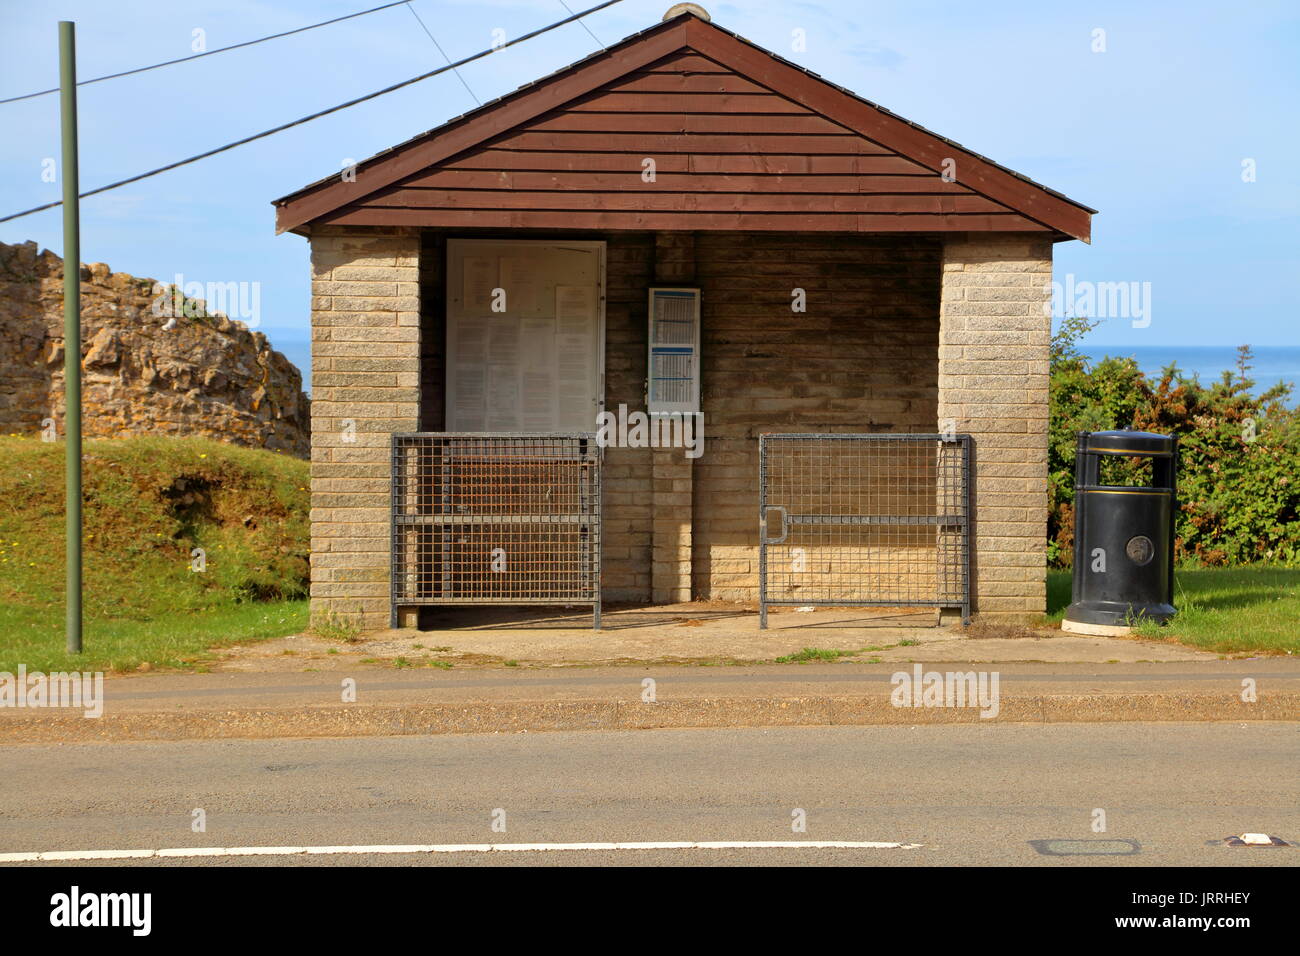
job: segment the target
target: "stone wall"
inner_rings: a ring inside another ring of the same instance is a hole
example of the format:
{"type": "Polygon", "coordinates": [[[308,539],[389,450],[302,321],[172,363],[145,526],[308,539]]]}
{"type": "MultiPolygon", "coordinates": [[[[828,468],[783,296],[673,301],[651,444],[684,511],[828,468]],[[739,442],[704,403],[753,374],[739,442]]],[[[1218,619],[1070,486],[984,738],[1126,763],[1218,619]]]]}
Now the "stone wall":
{"type": "MultiPolygon", "coordinates": [[[[273,350],[265,336],[221,315],[180,316],[168,330],[169,316],[156,314],[155,280],[113,272],[103,262],[81,266],[83,393],[83,433],[88,437],[108,438],[147,433],[207,437],[236,444],[286,452],[306,458],[309,447],[309,403],[301,388],[301,374],[284,356],[273,350]]],[[[0,244],[0,432],[27,434],[40,433],[44,419],[52,418],[61,437],[64,429],[63,366],[64,359],[63,262],[57,255],[30,242],[17,245],[0,244]]]]}
{"type": "Polygon", "coordinates": [[[700,232],[695,238],[696,278],[702,290],[702,407],[705,418],[705,450],[694,466],[692,570],[696,595],[711,599],[750,602],[758,597],[758,435],[765,432],[936,432],[940,244],[933,239],[913,237],[700,232]],[[806,293],[806,312],[792,312],[792,289],[806,293]]]}

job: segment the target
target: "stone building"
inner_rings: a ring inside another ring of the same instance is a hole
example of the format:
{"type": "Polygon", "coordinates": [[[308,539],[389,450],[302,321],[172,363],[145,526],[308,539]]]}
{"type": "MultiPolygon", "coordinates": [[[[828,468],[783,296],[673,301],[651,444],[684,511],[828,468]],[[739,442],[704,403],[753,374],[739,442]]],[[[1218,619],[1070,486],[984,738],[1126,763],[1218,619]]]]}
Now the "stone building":
{"type": "MultiPolygon", "coordinates": [[[[780,511],[782,535],[820,506],[760,500],[760,435],[790,433],[961,436],[968,456],[951,475],[926,460],[852,472],[843,456],[804,493],[827,499],[877,498],[848,519],[840,539],[810,536],[806,567],[824,596],[886,551],[867,591],[847,589],[840,603],[873,604],[870,588],[913,596],[883,603],[925,603],[949,540],[969,609],[979,616],[1030,616],[1044,610],[1050,280],[1054,242],[1089,238],[1092,210],[883,109],[687,11],[545,78],[276,202],[277,228],[309,238],[313,281],[313,610],[350,616],[369,628],[414,618],[395,596],[403,581],[393,561],[439,546],[449,554],[467,538],[404,537],[393,482],[398,434],[596,433],[598,412],[675,411],[702,416],[704,447],[695,457],[678,448],[602,447],[597,590],[606,600],[662,603],[694,599],[752,602],[760,596],[760,522],[780,511]],[[656,340],[660,296],[682,295],[686,336],[671,348],[656,340]]],[[[478,552],[441,567],[485,582],[493,551],[484,538],[478,552]]]]}

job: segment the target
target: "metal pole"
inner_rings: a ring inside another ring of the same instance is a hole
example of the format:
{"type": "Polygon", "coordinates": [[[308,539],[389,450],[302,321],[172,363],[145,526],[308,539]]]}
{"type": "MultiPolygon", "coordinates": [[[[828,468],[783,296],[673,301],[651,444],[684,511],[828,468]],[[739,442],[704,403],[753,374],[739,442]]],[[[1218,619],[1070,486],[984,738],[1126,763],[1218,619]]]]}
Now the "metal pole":
{"type": "Polygon", "coordinates": [[[68,653],[79,654],[82,650],[82,462],[81,373],[79,195],[75,50],[75,23],[60,20],[59,29],[64,259],[64,320],[65,324],[64,373],[66,451],[66,645],[68,653]]]}

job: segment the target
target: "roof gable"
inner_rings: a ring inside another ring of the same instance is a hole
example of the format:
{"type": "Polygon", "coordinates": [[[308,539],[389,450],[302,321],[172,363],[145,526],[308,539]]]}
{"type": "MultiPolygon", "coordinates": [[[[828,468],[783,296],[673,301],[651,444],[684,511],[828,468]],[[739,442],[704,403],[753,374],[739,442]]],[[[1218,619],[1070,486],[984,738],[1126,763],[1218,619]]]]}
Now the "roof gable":
{"type": "Polygon", "coordinates": [[[1039,231],[1088,240],[1091,210],[882,109],[692,14],[683,14],[362,163],[354,183],[335,175],[277,201],[277,228],[299,230],[312,224],[678,229],[774,229],[826,231],[1039,231]]]}

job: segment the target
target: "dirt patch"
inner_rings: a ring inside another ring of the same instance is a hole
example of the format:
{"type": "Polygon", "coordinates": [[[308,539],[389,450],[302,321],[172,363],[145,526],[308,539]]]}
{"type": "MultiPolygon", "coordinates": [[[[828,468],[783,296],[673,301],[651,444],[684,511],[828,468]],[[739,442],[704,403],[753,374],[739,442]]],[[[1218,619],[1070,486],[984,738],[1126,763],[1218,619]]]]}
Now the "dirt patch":
{"type": "Polygon", "coordinates": [[[964,629],[961,636],[974,640],[1001,639],[1048,639],[1061,637],[1061,632],[1058,626],[1045,624],[1037,626],[1018,624],[1002,624],[994,622],[974,621],[964,629]]]}

